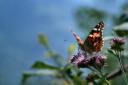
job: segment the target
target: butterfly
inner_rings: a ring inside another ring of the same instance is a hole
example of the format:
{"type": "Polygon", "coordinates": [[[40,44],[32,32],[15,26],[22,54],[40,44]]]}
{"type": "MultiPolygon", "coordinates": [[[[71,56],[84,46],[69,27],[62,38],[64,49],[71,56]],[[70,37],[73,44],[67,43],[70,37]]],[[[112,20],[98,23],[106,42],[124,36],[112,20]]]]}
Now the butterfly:
{"type": "Polygon", "coordinates": [[[97,52],[101,51],[102,48],[104,43],[102,36],[103,36],[104,22],[102,21],[98,23],[91,31],[87,37],[87,38],[84,39],[86,40],[82,40],[74,31],[73,34],[75,37],[79,45],[82,50],[88,52],[88,53],[97,52]]]}

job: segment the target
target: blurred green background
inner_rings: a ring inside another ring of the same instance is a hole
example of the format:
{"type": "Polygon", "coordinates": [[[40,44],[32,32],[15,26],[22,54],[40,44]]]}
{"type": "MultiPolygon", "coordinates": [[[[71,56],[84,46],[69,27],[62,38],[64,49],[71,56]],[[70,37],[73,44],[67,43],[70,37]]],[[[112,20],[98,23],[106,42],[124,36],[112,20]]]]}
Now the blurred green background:
{"type": "MultiPolygon", "coordinates": [[[[0,0],[0,55],[0,85],[19,85],[21,82],[22,77],[22,73],[26,70],[30,70],[30,66],[34,61],[39,60],[47,62],[50,64],[57,65],[56,63],[49,58],[45,57],[46,48],[43,47],[39,44],[38,39],[38,35],[41,33],[48,37],[48,41],[50,46],[50,48],[64,56],[64,62],[67,62],[68,57],[68,48],[71,43],[76,43],[76,42],[72,34],[72,31],[76,31],[81,37],[87,36],[89,32],[99,21],[103,20],[105,23],[104,36],[107,36],[112,34],[112,28],[117,25],[119,25],[123,23],[128,21],[128,1],[126,0],[0,0]]],[[[29,85],[48,85],[54,83],[51,81],[53,78],[47,76],[43,77],[41,76],[37,76],[39,77],[30,78],[27,83],[29,85]]],[[[63,62],[62,67],[64,64],[63,62]]]]}

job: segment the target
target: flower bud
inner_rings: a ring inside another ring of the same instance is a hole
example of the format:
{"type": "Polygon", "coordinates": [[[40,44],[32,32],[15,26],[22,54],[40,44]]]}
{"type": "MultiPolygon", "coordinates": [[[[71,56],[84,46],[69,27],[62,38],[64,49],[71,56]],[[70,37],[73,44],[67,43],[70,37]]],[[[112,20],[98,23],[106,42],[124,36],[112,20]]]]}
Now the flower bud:
{"type": "Polygon", "coordinates": [[[110,43],[111,45],[111,49],[115,50],[120,51],[124,50],[125,39],[123,38],[118,38],[120,37],[116,38],[113,38],[110,43]]]}
{"type": "Polygon", "coordinates": [[[89,82],[93,82],[95,79],[96,78],[98,77],[96,73],[94,72],[91,73],[90,72],[86,78],[87,81],[89,82]]]}
{"type": "Polygon", "coordinates": [[[100,68],[104,65],[105,61],[107,58],[105,55],[97,55],[96,57],[95,55],[96,61],[95,62],[96,66],[100,68]]]}

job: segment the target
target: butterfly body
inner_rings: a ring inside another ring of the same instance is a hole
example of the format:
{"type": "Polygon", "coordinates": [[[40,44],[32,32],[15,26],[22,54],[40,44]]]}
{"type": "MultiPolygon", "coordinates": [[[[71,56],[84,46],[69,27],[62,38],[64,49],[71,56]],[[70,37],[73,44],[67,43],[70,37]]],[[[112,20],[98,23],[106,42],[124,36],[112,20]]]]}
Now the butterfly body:
{"type": "Polygon", "coordinates": [[[92,29],[90,33],[85,40],[83,40],[75,33],[73,33],[81,49],[89,53],[96,52],[102,51],[101,50],[103,46],[104,40],[103,42],[102,33],[104,28],[104,24],[102,21],[100,22],[92,29]]]}

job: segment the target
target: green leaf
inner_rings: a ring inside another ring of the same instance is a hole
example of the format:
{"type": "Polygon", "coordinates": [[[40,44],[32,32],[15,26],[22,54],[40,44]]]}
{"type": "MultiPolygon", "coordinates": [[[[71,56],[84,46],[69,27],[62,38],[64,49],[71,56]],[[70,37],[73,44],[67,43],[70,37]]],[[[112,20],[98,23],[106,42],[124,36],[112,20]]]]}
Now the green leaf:
{"type": "Polygon", "coordinates": [[[33,68],[44,69],[56,70],[60,70],[60,68],[50,65],[47,64],[41,61],[36,61],[32,66],[33,68]]]}
{"type": "Polygon", "coordinates": [[[48,38],[43,34],[39,34],[38,36],[38,40],[40,43],[41,44],[45,46],[48,46],[48,38]]]}
{"type": "Polygon", "coordinates": [[[104,85],[105,81],[105,77],[103,77],[94,81],[99,85],[104,85]]]}
{"type": "Polygon", "coordinates": [[[126,10],[128,9],[128,3],[125,3],[123,6],[123,9],[124,7],[125,11],[123,11],[123,13],[117,18],[115,22],[117,22],[117,24],[121,24],[127,22],[128,22],[128,12],[126,10]]]}
{"type": "Polygon", "coordinates": [[[56,53],[50,50],[50,51],[45,52],[43,55],[47,57],[51,57],[55,55],[56,55],[56,53]]]}
{"type": "Polygon", "coordinates": [[[124,23],[120,25],[114,27],[113,29],[117,35],[123,37],[124,36],[128,36],[128,23],[124,23]]]}
{"type": "Polygon", "coordinates": [[[33,76],[40,76],[44,75],[51,76],[55,76],[59,73],[58,72],[54,70],[55,71],[51,70],[39,70],[35,71],[26,71],[23,73],[22,82],[24,82],[29,78],[33,76]]]}
{"type": "Polygon", "coordinates": [[[108,49],[108,52],[111,54],[115,55],[115,54],[114,50],[108,49]]]}
{"type": "Polygon", "coordinates": [[[32,76],[28,74],[24,74],[24,72],[22,78],[22,83],[23,83],[30,77],[32,76]]]}
{"type": "Polygon", "coordinates": [[[68,53],[71,54],[73,53],[76,46],[74,46],[76,45],[72,43],[72,45],[71,43],[68,49],[68,53]]]}
{"type": "Polygon", "coordinates": [[[109,40],[110,40],[114,38],[114,36],[107,36],[102,39],[106,41],[109,40]]]}

